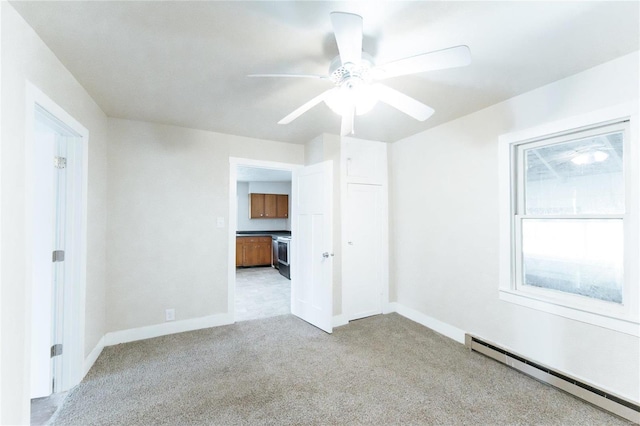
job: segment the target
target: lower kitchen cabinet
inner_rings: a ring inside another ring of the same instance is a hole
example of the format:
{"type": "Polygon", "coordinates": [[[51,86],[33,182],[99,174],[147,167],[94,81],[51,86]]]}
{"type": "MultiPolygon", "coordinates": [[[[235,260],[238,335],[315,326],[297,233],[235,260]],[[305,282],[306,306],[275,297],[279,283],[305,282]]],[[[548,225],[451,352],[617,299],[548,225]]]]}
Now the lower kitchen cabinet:
{"type": "Polygon", "coordinates": [[[236,266],[271,266],[272,244],[272,237],[236,237],[236,266]]]}

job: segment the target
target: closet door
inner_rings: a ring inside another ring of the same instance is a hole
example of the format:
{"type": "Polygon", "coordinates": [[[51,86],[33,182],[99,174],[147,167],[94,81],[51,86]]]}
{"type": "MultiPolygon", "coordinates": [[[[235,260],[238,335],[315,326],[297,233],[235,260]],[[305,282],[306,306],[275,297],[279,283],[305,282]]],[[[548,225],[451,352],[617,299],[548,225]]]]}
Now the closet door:
{"type": "Polygon", "coordinates": [[[388,260],[383,258],[383,213],[382,186],[350,183],[347,187],[345,219],[346,243],[343,254],[343,313],[352,320],[382,313],[383,283],[384,270],[382,264],[388,260]]]}

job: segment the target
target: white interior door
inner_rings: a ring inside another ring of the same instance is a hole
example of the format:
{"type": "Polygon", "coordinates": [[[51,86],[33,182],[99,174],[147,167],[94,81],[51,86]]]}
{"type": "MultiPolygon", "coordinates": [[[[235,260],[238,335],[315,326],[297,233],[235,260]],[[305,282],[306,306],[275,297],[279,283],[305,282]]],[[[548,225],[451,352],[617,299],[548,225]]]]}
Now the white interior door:
{"type": "Polygon", "coordinates": [[[332,333],[333,301],[333,286],[332,277],[333,263],[332,228],[332,195],[333,191],[332,162],[327,161],[293,171],[292,180],[292,207],[291,280],[292,300],[291,309],[293,314],[328,333],[332,333]]]}
{"type": "Polygon", "coordinates": [[[31,362],[30,395],[33,398],[67,390],[79,383],[84,374],[84,333],[86,273],[87,198],[88,154],[86,148],[90,132],[36,87],[26,81],[26,124],[27,192],[26,214],[29,225],[27,268],[30,272],[26,284],[31,296],[31,329],[28,336],[31,362]],[[62,343],[63,347],[51,348],[62,343]],[[58,249],[65,252],[54,254],[58,249]]]}
{"type": "Polygon", "coordinates": [[[34,185],[33,202],[34,206],[33,229],[34,234],[33,255],[33,271],[31,353],[31,398],[45,397],[52,393],[52,373],[50,352],[53,323],[52,250],[54,246],[54,214],[55,186],[53,160],[55,153],[55,144],[56,134],[41,126],[40,122],[36,132],[34,156],[34,185]]]}
{"type": "Polygon", "coordinates": [[[53,273],[51,278],[52,296],[51,346],[57,348],[55,355],[49,351],[51,359],[51,367],[53,379],[53,392],[61,392],[64,372],[62,348],[65,342],[64,324],[65,302],[67,287],[67,268],[70,261],[69,256],[73,255],[73,251],[68,250],[67,237],[68,204],[67,203],[68,187],[67,170],[69,157],[67,151],[67,138],[61,135],[56,138],[55,151],[55,166],[51,167],[53,171],[54,188],[53,217],[53,245],[51,249],[64,255],[56,257],[52,263],[53,267],[53,273]]]}
{"type": "Polygon", "coordinates": [[[67,390],[79,382],[83,371],[82,323],[83,306],[81,302],[84,277],[84,260],[85,210],[82,200],[85,194],[82,145],[80,137],[64,123],[42,108],[35,108],[32,156],[33,161],[30,197],[32,206],[30,217],[32,229],[31,248],[31,290],[31,358],[30,397],[36,398],[67,390]]]}
{"type": "Polygon", "coordinates": [[[382,186],[361,184],[347,184],[345,218],[346,244],[343,251],[343,313],[351,320],[365,317],[382,313],[383,281],[383,252],[382,217],[383,219],[382,186]]]}

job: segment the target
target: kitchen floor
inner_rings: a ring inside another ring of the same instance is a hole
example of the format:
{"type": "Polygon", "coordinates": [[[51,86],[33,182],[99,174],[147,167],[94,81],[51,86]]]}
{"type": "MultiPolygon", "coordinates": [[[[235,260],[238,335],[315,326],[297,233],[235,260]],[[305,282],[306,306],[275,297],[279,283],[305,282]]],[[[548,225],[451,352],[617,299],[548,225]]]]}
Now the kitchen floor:
{"type": "Polygon", "coordinates": [[[290,308],[291,300],[291,281],[280,274],[278,270],[271,267],[252,267],[248,268],[236,268],[235,321],[264,318],[292,313],[290,308]]]}
{"type": "Polygon", "coordinates": [[[31,402],[31,418],[30,422],[31,426],[35,426],[46,425],[54,414],[57,409],[61,406],[68,392],[62,392],[60,393],[52,394],[51,396],[47,397],[32,399],[31,402]]]}

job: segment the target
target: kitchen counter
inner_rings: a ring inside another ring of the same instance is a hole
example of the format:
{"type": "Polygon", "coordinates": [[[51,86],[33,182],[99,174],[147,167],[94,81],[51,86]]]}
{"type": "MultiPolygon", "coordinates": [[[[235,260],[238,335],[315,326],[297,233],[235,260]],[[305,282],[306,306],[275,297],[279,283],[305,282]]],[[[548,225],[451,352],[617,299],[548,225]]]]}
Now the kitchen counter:
{"type": "Polygon", "coordinates": [[[269,236],[275,239],[279,236],[291,236],[291,231],[281,230],[277,231],[237,231],[236,234],[237,237],[263,236],[269,236]]]}

